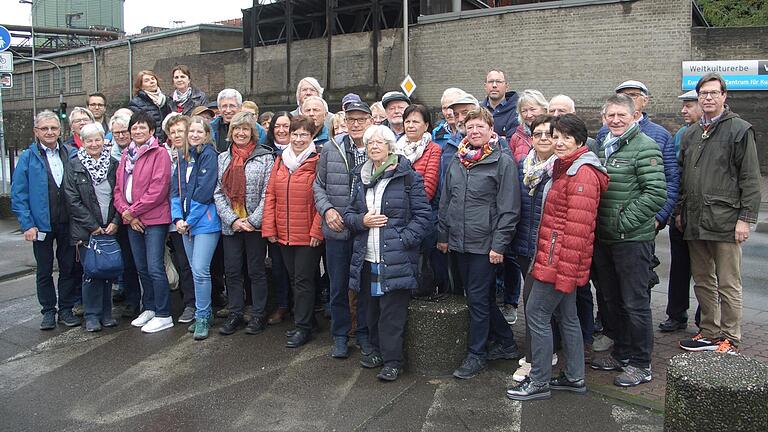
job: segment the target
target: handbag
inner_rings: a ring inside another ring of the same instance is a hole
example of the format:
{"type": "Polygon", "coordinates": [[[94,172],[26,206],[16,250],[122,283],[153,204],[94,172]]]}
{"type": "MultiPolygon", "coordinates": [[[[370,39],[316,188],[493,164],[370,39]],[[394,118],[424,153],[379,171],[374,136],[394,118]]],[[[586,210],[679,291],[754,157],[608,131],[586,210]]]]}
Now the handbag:
{"type": "Polygon", "coordinates": [[[91,279],[115,280],[122,275],[124,267],[121,248],[115,237],[108,235],[92,235],[86,248],[85,256],[82,263],[85,276],[91,279]]]}

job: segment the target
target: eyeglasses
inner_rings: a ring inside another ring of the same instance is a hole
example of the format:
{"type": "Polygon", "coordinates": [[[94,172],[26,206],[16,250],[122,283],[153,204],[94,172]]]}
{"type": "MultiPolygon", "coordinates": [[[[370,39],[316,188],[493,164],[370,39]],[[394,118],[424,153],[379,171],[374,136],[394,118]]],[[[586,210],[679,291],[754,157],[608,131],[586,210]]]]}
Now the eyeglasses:
{"type": "Polygon", "coordinates": [[[91,107],[100,107],[102,108],[106,106],[105,104],[97,103],[89,103],[88,106],[91,107]]]}
{"type": "Polygon", "coordinates": [[[295,139],[305,139],[310,137],[312,135],[310,134],[305,132],[301,133],[294,132],[290,134],[291,137],[295,139]]]}
{"type": "Polygon", "coordinates": [[[488,80],[487,79],[486,84],[494,85],[500,85],[505,83],[505,81],[503,80],[488,80]]]}
{"type": "Polygon", "coordinates": [[[698,98],[701,99],[707,99],[708,97],[712,97],[713,99],[719,97],[723,92],[719,90],[716,90],[712,91],[702,91],[698,92],[698,98]]]}
{"type": "Polygon", "coordinates": [[[381,147],[388,146],[388,144],[386,141],[382,140],[370,140],[367,142],[367,146],[370,147],[381,147]]]}
{"type": "Polygon", "coordinates": [[[43,132],[56,132],[60,130],[60,127],[56,126],[52,127],[35,127],[35,129],[40,131],[43,132]]]}
{"type": "Polygon", "coordinates": [[[120,136],[129,135],[130,133],[127,129],[126,130],[116,131],[113,130],[112,132],[113,136],[120,136]]]}
{"type": "Polygon", "coordinates": [[[238,108],[238,105],[232,104],[225,104],[218,107],[222,110],[233,110],[238,108]]]}
{"type": "Polygon", "coordinates": [[[355,118],[348,117],[347,116],[346,121],[348,124],[364,124],[370,119],[368,118],[355,118]]]}
{"type": "Polygon", "coordinates": [[[72,118],[71,123],[86,123],[90,122],[90,119],[88,118],[81,118],[77,119],[73,119],[72,118]]]}
{"type": "Polygon", "coordinates": [[[545,131],[536,131],[532,133],[532,137],[535,138],[539,139],[543,139],[548,137],[551,138],[553,137],[552,133],[545,131]]]}

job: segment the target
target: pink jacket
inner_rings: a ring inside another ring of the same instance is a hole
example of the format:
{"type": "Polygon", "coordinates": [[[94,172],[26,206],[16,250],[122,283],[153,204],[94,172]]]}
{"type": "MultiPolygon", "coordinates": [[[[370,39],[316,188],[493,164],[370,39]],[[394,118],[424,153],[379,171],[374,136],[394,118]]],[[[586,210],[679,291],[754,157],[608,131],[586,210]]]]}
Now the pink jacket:
{"type": "Polygon", "coordinates": [[[171,164],[170,157],[166,149],[153,137],[150,143],[139,148],[139,156],[134,165],[132,185],[132,205],[126,201],[124,192],[128,175],[125,170],[127,151],[124,151],[118,167],[114,192],[114,206],[121,215],[127,210],[135,217],[138,217],[144,225],[155,225],[170,224],[171,218],[169,192],[171,173],[171,164]]]}

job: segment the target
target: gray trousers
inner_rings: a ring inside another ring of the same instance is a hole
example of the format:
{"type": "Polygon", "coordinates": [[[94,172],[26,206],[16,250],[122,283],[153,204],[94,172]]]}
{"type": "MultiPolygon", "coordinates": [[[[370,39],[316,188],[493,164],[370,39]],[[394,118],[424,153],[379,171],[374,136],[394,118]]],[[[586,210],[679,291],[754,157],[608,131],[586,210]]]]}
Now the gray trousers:
{"type": "Polygon", "coordinates": [[[583,379],[585,375],[584,364],[583,340],[576,305],[576,291],[568,294],[555,290],[554,285],[541,282],[534,279],[532,288],[526,304],[526,317],[531,336],[531,380],[536,383],[549,383],[552,375],[552,368],[551,363],[553,351],[553,339],[551,321],[553,316],[558,322],[565,359],[565,373],[567,378],[572,381],[583,379]]]}

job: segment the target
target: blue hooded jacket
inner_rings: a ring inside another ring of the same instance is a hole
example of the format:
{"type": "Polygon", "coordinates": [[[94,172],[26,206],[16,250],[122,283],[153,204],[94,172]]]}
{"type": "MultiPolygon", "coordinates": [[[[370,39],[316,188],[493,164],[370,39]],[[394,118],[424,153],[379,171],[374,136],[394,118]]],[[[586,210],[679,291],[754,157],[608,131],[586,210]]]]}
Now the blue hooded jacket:
{"type": "Polygon", "coordinates": [[[221,231],[221,222],[216,210],[215,202],[213,197],[218,177],[218,156],[212,144],[204,144],[199,154],[196,148],[190,148],[190,161],[188,162],[180,155],[178,164],[171,180],[171,212],[173,221],[184,220],[190,225],[190,231],[193,235],[217,232],[221,231]],[[188,181],[186,181],[186,172],[191,163],[191,170],[188,181]]]}
{"type": "Polygon", "coordinates": [[[505,95],[505,100],[503,101],[493,109],[490,108],[490,102],[487,96],[480,105],[492,112],[494,120],[494,131],[501,137],[507,137],[511,136],[519,125],[517,109],[518,96],[516,92],[512,91],[508,91],[505,95]]]}

